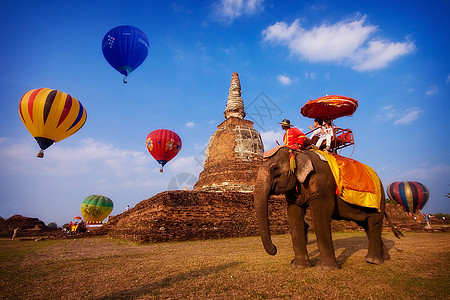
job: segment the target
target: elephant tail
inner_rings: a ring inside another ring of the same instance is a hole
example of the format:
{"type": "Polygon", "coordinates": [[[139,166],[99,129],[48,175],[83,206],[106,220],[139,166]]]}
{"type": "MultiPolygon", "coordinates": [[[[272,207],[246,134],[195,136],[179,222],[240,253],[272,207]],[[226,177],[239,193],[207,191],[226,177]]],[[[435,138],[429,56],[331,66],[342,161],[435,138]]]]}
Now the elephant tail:
{"type": "Polygon", "coordinates": [[[384,214],[388,223],[392,230],[395,236],[399,239],[404,236],[398,228],[394,225],[393,224],[390,219],[386,211],[384,211],[384,214]]]}

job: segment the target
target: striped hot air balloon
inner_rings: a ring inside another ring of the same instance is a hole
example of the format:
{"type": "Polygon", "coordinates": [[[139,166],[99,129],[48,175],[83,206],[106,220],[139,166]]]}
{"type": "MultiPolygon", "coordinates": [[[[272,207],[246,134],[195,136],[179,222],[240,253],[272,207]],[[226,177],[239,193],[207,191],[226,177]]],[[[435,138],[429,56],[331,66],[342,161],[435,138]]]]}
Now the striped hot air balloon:
{"type": "Polygon", "coordinates": [[[81,212],[85,221],[88,225],[95,224],[101,224],[103,220],[109,216],[113,209],[113,204],[112,200],[107,197],[99,195],[91,195],[82,201],[81,208],[81,212]]]}
{"type": "Polygon", "coordinates": [[[44,150],[51,146],[53,143],[58,142],[72,135],[76,132],[85,124],[87,116],[86,110],[78,100],[63,92],[46,88],[40,88],[31,90],[24,94],[21,99],[19,105],[19,113],[22,121],[30,133],[36,140],[41,149],[37,156],[41,158],[44,156],[44,150]]]}
{"type": "Polygon", "coordinates": [[[157,162],[161,164],[160,172],[163,172],[163,168],[165,164],[176,156],[180,150],[182,145],[182,142],[179,136],[174,132],[170,130],[164,129],[155,130],[148,134],[146,141],[146,145],[149,152],[154,158],[157,162]]]}
{"type": "Polygon", "coordinates": [[[388,194],[389,198],[394,200],[402,206],[406,212],[414,213],[417,209],[421,210],[427,202],[429,197],[429,191],[426,186],[421,183],[413,181],[408,181],[404,182],[394,182],[389,185],[387,189],[388,194]]]}

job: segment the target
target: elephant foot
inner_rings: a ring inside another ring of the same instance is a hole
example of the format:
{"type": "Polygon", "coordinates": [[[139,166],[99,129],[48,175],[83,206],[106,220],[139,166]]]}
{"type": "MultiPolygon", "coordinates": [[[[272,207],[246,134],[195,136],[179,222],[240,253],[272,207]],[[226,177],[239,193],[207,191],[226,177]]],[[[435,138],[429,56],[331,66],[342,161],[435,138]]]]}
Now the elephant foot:
{"type": "Polygon", "coordinates": [[[294,258],[291,262],[290,264],[291,268],[299,268],[303,269],[308,268],[312,266],[310,262],[307,260],[296,258],[294,258]]]}
{"type": "Polygon", "coordinates": [[[340,269],[340,266],[336,263],[338,262],[319,262],[316,266],[315,268],[319,270],[333,270],[340,269]]]}
{"type": "Polygon", "coordinates": [[[384,259],[379,257],[366,256],[366,262],[373,264],[374,264],[378,265],[383,263],[384,261],[384,259]]]}

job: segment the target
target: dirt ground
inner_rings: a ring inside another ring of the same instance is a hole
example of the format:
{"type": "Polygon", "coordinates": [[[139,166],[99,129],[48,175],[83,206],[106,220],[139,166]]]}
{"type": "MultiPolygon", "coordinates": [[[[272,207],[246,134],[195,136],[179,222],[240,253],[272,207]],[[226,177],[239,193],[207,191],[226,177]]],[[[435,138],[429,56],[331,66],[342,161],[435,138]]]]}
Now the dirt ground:
{"type": "MultiPolygon", "coordinates": [[[[143,245],[102,237],[60,240],[28,241],[0,239],[0,299],[7,299],[310,299],[447,299],[450,294],[450,281],[448,275],[450,268],[450,233],[406,233],[404,238],[398,241],[391,232],[382,235],[392,259],[379,266],[368,264],[363,260],[367,250],[367,239],[362,232],[333,233],[336,256],[341,270],[325,271],[314,269],[290,269],[289,262],[294,257],[289,235],[274,236],[273,240],[280,252],[275,256],[270,256],[265,253],[258,237],[200,241],[160,243],[143,245]]],[[[317,264],[319,255],[314,235],[310,235],[311,242],[308,247],[312,264],[317,264]]]]}

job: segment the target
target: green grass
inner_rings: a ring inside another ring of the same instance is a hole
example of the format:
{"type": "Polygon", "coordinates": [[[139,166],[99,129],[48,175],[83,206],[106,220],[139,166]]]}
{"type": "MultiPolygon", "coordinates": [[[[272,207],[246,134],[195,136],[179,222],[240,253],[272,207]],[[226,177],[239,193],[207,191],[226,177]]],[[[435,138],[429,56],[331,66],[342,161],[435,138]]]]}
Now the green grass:
{"type": "MultiPolygon", "coordinates": [[[[259,238],[255,237],[216,240],[162,243],[142,245],[106,238],[94,238],[48,241],[22,241],[0,240],[0,299],[7,299],[275,299],[445,299],[450,295],[450,283],[448,277],[450,269],[450,233],[406,233],[404,239],[398,240],[390,233],[383,234],[383,239],[390,250],[391,259],[380,266],[367,264],[364,259],[367,249],[367,239],[362,232],[333,233],[335,248],[340,270],[324,271],[314,269],[290,269],[289,262],[294,257],[289,235],[274,236],[273,240],[280,252],[275,256],[270,256],[265,253],[259,238]]],[[[319,256],[314,236],[310,235],[311,242],[308,246],[312,263],[317,263],[319,256]]]]}

